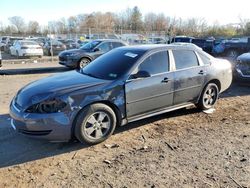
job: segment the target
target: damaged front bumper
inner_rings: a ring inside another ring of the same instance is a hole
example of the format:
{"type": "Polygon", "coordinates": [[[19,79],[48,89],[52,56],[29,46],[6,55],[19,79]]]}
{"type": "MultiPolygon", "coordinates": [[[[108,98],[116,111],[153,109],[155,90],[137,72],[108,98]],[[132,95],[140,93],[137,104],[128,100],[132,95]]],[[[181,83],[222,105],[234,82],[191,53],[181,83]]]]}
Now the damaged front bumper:
{"type": "Polygon", "coordinates": [[[44,114],[32,113],[28,113],[24,112],[20,109],[12,102],[10,106],[11,126],[12,126],[14,130],[27,136],[32,137],[44,139],[51,141],[58,141],[62,142],[71,140],[72,135],[71,133],[72,129],[72,125],[73,121],[71,120],[70,116],[71,115],[64,112],[50,113],[44,114]]]}

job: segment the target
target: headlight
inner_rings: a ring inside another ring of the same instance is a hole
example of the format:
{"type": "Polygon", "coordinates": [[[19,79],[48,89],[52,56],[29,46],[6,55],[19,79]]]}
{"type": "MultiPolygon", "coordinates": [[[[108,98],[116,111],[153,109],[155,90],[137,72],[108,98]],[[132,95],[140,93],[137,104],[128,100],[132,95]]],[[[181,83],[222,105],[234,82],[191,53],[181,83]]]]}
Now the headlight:
{"type": "Polygon", "coordinates": [[[51,100],[47,100],[33,105],[29,107],[26,111],[26,112],[31,113],[53,113],[60,112],[66,105],[67,104],[59,99],[53,99],[51,100]]]}
{"type": "Polygon", "coordinates": [[[70,54],[66,54],[66,56],[75,56],[79,54],[77,53],[68,53],[70,54]]]}

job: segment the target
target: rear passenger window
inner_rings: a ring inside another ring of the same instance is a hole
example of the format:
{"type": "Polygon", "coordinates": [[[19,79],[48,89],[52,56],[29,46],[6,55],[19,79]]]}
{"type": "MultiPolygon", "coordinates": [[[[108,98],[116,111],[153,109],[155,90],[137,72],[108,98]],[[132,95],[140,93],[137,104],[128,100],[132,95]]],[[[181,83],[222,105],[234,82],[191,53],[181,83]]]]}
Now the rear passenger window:
{"type": "Polygon", "coordinates": [[[163,52],[158,52],[153,54],[148,57],[139,65],[138,70],[146,71],[150,73],[150,75],[152,75],[160,73],[167,72],[169,69],[169,63],[168,52],[166,51],[161,51],[163,52]]]}
{"type": "Polygon", "coordinates": [[[199,52],[199,56],[204,64],[205,65],[209,65],[210,63],[210,59],[204,55],[200,53],[199,52]]]}
{"type": "Polygon", "coordinates": [[[198,62],[196,54],[193,51],[189,50],[172,50],[175,61],[176,70],[183,69],[191,67],[194,67],[199,65],[198,62]]]}

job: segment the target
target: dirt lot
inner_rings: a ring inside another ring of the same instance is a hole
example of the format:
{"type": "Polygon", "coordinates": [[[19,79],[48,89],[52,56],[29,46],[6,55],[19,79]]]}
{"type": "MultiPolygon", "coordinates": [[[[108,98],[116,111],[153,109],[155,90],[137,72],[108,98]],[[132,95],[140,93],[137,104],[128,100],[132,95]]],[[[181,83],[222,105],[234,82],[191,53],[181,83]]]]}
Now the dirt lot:
{"type": "Polygon", "coordinates": [[[10,120],[8,114],[8,106],[11,99],[19,88],[23,87],[28,82],[47,76],[48,74],[22,75],[0,76],[0,183],[0,187],[128,187],[250,187],[250,87],[235,85],[222,95],[213,114],[206,114],[196,109],[184,109],[136,122],[117,129],[114,135],[105,142],[94,146],[83,145],[77,142],[63,143],[52,143],[27,138],[14,132],[10,126],[10,120]]]}

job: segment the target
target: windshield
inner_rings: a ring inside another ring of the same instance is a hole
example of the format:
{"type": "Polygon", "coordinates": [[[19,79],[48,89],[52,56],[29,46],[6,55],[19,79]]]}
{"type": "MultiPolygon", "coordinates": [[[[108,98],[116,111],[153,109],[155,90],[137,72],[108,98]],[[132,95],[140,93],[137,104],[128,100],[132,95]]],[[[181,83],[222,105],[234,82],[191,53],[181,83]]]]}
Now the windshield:
{"type": "Polygon", "coordinates": [[[94,77],[107,80],[114,80],[118,78],[128,72],[139,58],[146,52],[142,50],[137,50],[119,49],[115,49],[101,56],[89,64],[81,70],[81,73],[84,74],[94,77]]]}
{"type": "Polygon", "coordinates": [[[86,50],[90,50],[94,48],[99,44],[102,42],[100,41],[93,41],[89,42],[82,46],[80,49],[86,50]]]}

